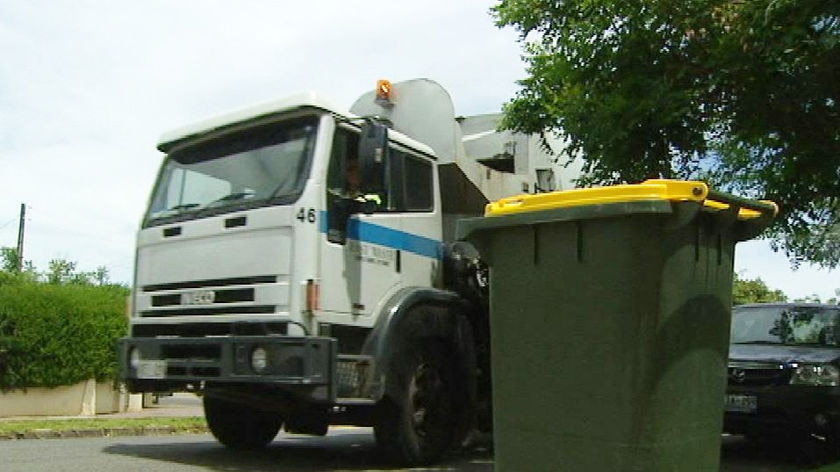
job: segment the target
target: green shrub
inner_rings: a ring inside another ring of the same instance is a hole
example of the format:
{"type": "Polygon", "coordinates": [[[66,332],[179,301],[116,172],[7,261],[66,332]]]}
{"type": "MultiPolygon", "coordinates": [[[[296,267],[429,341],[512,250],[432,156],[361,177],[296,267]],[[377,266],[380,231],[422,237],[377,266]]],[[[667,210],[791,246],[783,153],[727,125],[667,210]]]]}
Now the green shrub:
{"type": "Polygon", "coordinates": [[[129,290],[121,286],[55,285],[24,281],[0,284],[0,390],[34,387],[50,387],[73,384],[92,378],[103,381],[116,379],[116,340],[125,335],[127,328],[125,305],[129,290]]]}

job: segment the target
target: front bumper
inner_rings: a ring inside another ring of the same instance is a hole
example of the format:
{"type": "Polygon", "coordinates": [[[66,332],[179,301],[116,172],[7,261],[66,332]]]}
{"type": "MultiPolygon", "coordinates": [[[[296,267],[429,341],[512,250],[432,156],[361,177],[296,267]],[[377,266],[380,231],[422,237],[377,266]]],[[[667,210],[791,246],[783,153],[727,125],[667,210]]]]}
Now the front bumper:
{"type": "Polygon", "coordinates": [[[334,338],[317,337],[264,336],[221,336],[217,337],[175,338],[124,338],[119,341],[120,365],[120,376],[131,392],[174,391],[199,388],[206,383],[217,385],[258,385],[280,389],[302,399],[328,403],[334,402],[336,397],[335,375],[337,347],[334,338]],[[261,347],[267,355],[265,368],[258,371],[252,364],[252,352],[261,347]]]}
{"type": "Polygon", "coordinates": [[[735,434],[770,435],[782,435],[786,436],[799,435],[836,436],[840,433],[840,387],[824,387],[793,385],[777,385],[757,387],[734,386],[730,385],[727,390],[727,395],[753,396],[756,400],[756,407],[754,411],[724,411],[724,432],[735,434]]]}

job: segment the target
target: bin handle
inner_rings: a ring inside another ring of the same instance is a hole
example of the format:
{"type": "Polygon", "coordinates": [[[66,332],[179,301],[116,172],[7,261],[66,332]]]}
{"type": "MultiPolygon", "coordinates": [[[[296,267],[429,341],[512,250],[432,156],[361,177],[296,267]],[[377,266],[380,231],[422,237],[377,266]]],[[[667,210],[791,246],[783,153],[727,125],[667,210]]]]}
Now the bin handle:
{"type": "Polygon", "coordinates": [[[732,210],[738,220],[771,220],[778,212],[777,204],[769,201],[758,201],[744,198],[731,194],[710,189],[706,183],[701,181],[683,181],[664,179],[650,179],[638,184],[628,184],[605,187],[587,188],[530,195],[526,194],[503,198],[488,204],[485,209],[485,216],[495,216],[528,211],[536,211],[587,205],[619,203],[625,203],[637,201],[661,201],[684,202],[693,201],[710,210],[719,211],[732,210]]]}
{"type": "Polygon", "coordinates": [[[707,207],[718,210],[725,210],[734,207],[738,209],[738,219],[745,220],[759,218],[774,218],[778,213],[778,205],[774,202],[766,200],[757,200],[749,199],[728,193],[710,189],[707,197],[703,204],[707,207]]]}

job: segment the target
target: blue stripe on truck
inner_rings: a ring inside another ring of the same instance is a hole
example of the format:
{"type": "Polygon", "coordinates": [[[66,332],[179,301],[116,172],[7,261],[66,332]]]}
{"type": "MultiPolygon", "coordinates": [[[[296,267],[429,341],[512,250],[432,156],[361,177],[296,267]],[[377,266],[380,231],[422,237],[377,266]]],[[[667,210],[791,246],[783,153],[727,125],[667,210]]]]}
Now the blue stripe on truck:
{"type": "MultiPolygon", "coordinates": [[[[367,222],[354,218],[349,219],[347,231],[347,237],[362,242],[371,243],[436,259],[441,259],[442,245],[441,241],[367,222]]],[[[320,215],[320,232],[326,234],[328,217],[327,212],[322,211],[320,215]]]]}

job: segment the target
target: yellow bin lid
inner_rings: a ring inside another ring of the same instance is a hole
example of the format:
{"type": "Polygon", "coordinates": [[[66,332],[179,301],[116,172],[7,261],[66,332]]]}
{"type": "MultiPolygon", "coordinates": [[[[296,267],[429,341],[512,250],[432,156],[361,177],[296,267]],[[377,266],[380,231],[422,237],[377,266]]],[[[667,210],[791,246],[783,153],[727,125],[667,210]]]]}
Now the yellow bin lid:
{"type": "MultiPolygon", "coordinates": [[[[732,204],[723,201],[715,200],[707,184],[699,181],[685,181],[661,179],[651,179],[638,184],[631,184],[569,190],[538,194],[526,194],[504,198],[488,204],[485,209],[485,216],[489,217],[578,206],[643,201],[662,201],[683,202],[694,201],[702,204],[710,210],[728,210],[732,204]]],[[[757,218],[763,215],[762,211],[740,207],[738,213],[738,218],[743,220],[757,218]]],[[[760,203],[771,206],[775,215],[778,211],[776,204],[768,201],[760,201],[760,203]]]]}

